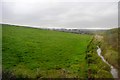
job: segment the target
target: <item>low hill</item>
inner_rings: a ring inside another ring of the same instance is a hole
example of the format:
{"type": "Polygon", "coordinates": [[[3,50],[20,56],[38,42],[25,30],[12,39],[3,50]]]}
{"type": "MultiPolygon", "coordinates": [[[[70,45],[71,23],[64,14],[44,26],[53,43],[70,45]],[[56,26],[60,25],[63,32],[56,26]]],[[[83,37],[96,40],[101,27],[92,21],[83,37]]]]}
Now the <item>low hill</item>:
{"type": "MultiPolygon", "coordinates": [[[[114,50],[118,51],[118,45],[119,47],[118,42],[118,28],[114,28],[116,29],[111,29],[106,31],[104,34],[104,42],[105,40],[106,44],[111,45],[111,46],[114,50]]],[[[120,29],[119,28],[119,30],[120,30],[120,29]]]]}

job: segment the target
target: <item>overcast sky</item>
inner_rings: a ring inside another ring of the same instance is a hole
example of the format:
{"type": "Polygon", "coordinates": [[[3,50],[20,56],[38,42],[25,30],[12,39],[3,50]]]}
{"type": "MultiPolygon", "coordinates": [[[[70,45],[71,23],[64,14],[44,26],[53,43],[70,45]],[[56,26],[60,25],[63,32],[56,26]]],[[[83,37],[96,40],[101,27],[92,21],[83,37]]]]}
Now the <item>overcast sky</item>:
{"type": "Polygon", "coordinates": [[[91,2],[85,1],[87,2],[73,1],[60,1],[60,0],[49,2],[51,1],[45,0],[47,1],[39,0],[40,1],[32,0],[25,0],[27,1],[15,0],[11,1],[9,0],[5,0],[3,1],[2,2],[2,21],[1,19],[2,23],[6,23],[24,25],[34,26],[43,27],[57,27],[74,28],[111,28],[118,27],[118,3],[116,2],[97,2],[93,1],[91,2]]]}

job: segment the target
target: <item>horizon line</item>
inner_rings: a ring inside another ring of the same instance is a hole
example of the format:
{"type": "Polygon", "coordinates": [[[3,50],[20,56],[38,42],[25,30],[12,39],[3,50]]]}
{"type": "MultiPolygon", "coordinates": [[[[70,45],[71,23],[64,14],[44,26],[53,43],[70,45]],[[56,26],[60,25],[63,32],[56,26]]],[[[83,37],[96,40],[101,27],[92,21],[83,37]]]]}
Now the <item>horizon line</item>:
{"type": "Polygon", "coordinates": [[[119,27],[109,28],[101,28],[97,27],[89,28],[72,28],[68,27],[70,28],[62,27],[45,27],[37,26],[27,25],[17,24],[5,23],[1,23],[0,21],[0,24],[12,25],[19,26],[27,27],[36,28],[49,29],[89,29],[93,30],[91,29],[96,30],[107,30],[116,28],[120,28],[119,27]]]}

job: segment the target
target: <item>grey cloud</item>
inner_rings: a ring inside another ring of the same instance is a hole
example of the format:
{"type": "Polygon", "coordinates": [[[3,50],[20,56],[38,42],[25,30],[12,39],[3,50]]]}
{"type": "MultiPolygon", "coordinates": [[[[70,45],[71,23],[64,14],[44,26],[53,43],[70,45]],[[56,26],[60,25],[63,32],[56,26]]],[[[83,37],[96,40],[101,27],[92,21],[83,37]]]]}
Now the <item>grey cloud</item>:
{"type": "Polygon", "coordinates": [[[40,3],[26,4],[20,5],[18,2],[17,4],[13,2],[14,3],[7,2],[3,2],[3,22],[6,23],[18,24],[25,25],[37,26],[50,27],[59,27],[76,28],[110,28],[117,27],[117,7],[117,2],[81,2],[65,2],[47,3],[40,3]]]}

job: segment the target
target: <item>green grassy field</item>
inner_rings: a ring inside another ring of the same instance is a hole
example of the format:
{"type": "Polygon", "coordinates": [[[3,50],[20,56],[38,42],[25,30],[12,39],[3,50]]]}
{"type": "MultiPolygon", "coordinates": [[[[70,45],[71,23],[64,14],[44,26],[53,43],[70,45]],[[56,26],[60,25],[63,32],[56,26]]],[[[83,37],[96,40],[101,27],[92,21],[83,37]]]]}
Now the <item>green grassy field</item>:
{"type": "Polygon", "coordinates": [[[39,77],[48,78],[57,78],[68,77],[66,78],[72,77],[87,78],[87,66],[85,56],[86,58],[86,52],[87,46],[92,38],[93,37],[89,35],[77,34],[62,32],[46,30],[31,28],[22,27],[9,25],[3,25],[2,30],[3,30],[2,45],[2,54],[3,68],[3,72],[4,74],[8,74],[9,72],[13,75],[18,78],[22,77],[25,78],[25,77],[32,78],[41,78],[39,77]]]}

